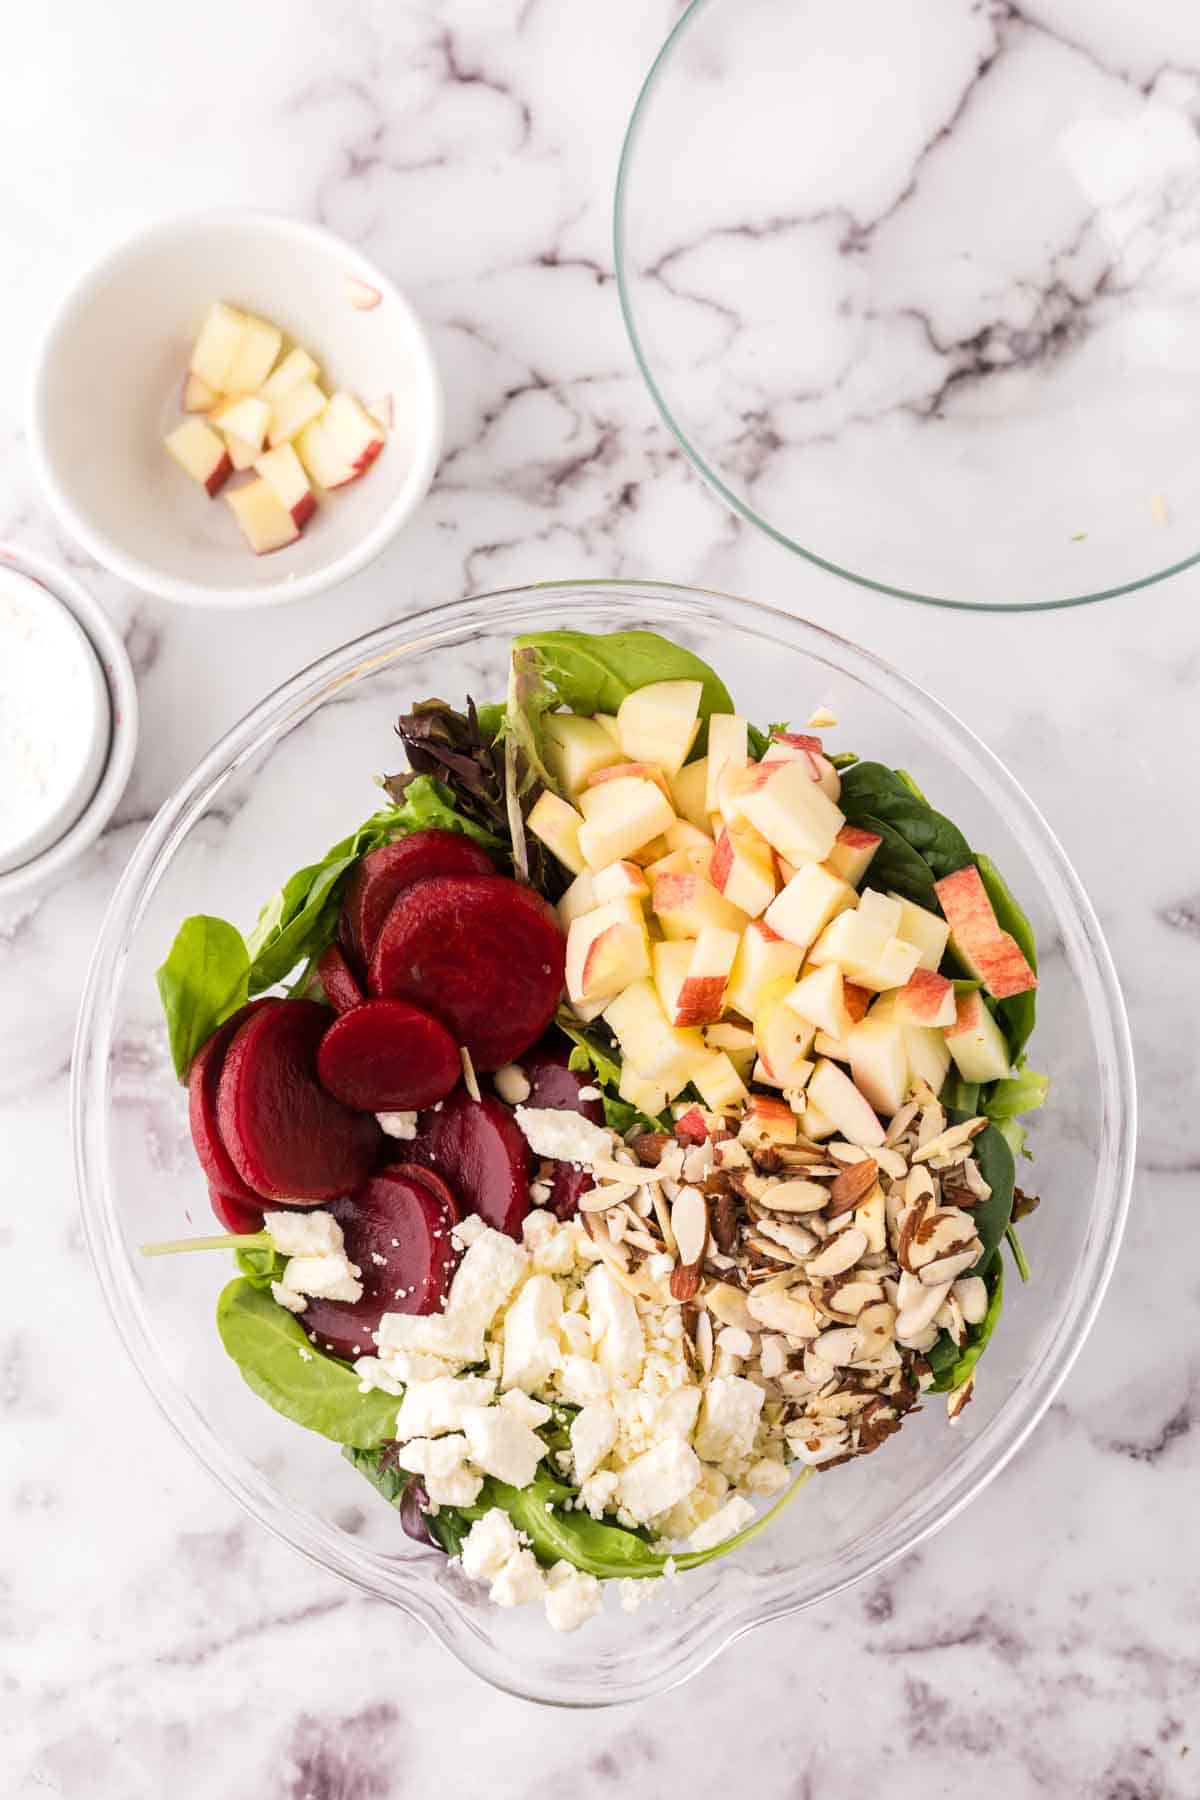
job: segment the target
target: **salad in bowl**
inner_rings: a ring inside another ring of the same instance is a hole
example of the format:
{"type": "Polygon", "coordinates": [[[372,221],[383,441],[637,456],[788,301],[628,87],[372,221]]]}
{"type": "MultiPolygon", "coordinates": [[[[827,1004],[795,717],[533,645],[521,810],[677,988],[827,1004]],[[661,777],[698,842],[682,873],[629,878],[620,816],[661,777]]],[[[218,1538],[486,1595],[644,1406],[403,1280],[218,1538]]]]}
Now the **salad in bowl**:
{"type": "Polygon", "coordinates": [[[601,1610],[610,1585],[625,1609],[764,1534],[811,1476],[834,1481],[936,1400],[952,1425],[971,1401],[983,1356],[1002,1326],[1005,1261],[1029,1278],[1015,1223],[1036,1204],[1017,1183],[1025,1114],[1044,1103],[1048,1082],[1026,1065],[1038,983],[1034,931],[999,871],[878,743],[855,741],[854,724],[800,695],[798,718],[769,721],[693,652],[655,632],[542,630],[512,640],[507,691],[408,702],[395,719],[408,768],[385,776],[368,820],[283,882],[250,929],[206,913],[184,919],[157,974],[172,1056],[220,1233],[144,1245],[147,1256],[225,1249],[237,1262],[215,1305],[219,1342],[261,1402],[337,1446],[409,1535],[504,1607],[539,1606],[554,1629],[570,1632],[601,1610]]]}

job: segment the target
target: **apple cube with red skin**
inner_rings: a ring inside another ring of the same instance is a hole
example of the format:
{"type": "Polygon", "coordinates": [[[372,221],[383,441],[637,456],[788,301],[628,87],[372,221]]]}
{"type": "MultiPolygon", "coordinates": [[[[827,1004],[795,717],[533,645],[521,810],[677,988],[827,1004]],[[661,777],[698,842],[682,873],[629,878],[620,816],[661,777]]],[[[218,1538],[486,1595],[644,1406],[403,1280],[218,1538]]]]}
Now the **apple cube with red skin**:
{"type": "Polygon", "coordinates": [[[857,888],[865,876],[870,863],[882,842],[882,836],[853,825],[847,824],[842,826],[826,861],[827,866],[844,881],[857,888]]]}
{"type": "Polygon", "coordinates": [[[680,1026],[708,1026],[719,1020],[723,1011],[725,991],[740,942],[739,932],[719,927],[705,927],[694,941],[678,940],[655,946],[656,970],[659,951],[675,951],[682,948],[689,952],[682,982],[677,993],[674,1009],[667,1009],[673,1024],[680,1026]]]}
{"type": "Polygon", "coordinates": [[[738,790],[737,804],[740,812],[780,854],[795,864],[826,860],[845,821],[841,811],[813,780],[807,760],[791,760],[757,765],[738,790]]]}
{"type": "Polygon", "coordinates": [[[670,801],[670,786],[662,769],[656,764],[642,761],[636,762],[618,760],[610,765],[595,769],[588,777],[584,785],[588,789],[599,786],[611,781],[629,779],[641,779],[653,781],[666,799],[670,801]]]}
{"type": "Polygon", "coordinates": [[[814,941],[829,921],[839,912],[855,904],[855,889],[818,863],[809,863],[800,867],[767,909],[766,922],[783,937],[805,949],[814,941]]]}
{"type": "Polygon", "coordinates": [[[652,892],[652,907],[668,939],[696,938],[706,926],[714,926],[740,933],[748,922],[746,914],[723,896],[712,884],[699,875],[688,873],[665,873],[654,881],[652,892]]]}
{"type": "Polygon", "coordinates": [[[1010,1071],[1007,1045],[1000,1027],[977,990],[958,997],[955,1023],[945,1029],[945,1043],[964,1081],[983,1083],[1006,1078],[1010,1071]]]}
{"type": "Polygon", "coordinates": [[[916,968],[920,953],[917,947],[894,937],[887,937],[864,915],[860,904],[859,910],[842,912],[833,919],[810,949],[808,958],[814,965],[837,964],[853,984],[876,991],[903,986],[916,968]]]}
{"type": "Polygon", "coordinates": [[[210,498],[219,491],[232,472],[232,463],[226,446],[218,434],[200,419],[194,417],[178,427],[164,438],[165,448],[182,469],[204,488],[210,498]]]}
{"type": "Polygon", "coordinates": [[[758,833],[747,827],[736,830],[724,827],[712,853],[709,875],[712,884],[733,904],[751,918],[758,917],[770,907],[776,896],[775,858],[772,849],[758,833]]]}
{"type": "Polygon", "coordinates": [[[526,823],[532,832],[566,868],[576,875],[582,873],[586,865],[579,843],[579,830],[583,823],[581,815],[567,802],[549,789],[545,789],[529,812],[526,823]]]}
{"type": "Polygon", "coordinates": [[[834,963],[808,970],[786,996],[787,1005],[816,1028],[835,1039],[845,1039],[853,1021],[845,1001],[845,982],[840,969],[834,963]]]}
{"type": "Polygon", "coordinates": [[[317,381],[320,371],[315,361],[306,350],[296,347],[291,350],[258,389],[259,395],[273,405],[303,380],[317,381]]]}
{"type": "MultiPolygon", "coordinates": [[[[362,476],[383,450],[386,441],[384,431],[354,396],[341,390],[333,395],[319,415],[303,425],[300,444],[301,455],[310,472],[321,486],[331,490],[346,485],[362,476]]],[[[312,400],[307,390],[316,384],[302,383],[285,396],[280,405],[281,414],[289,407],[296,408],[312,400]],[[297,400],[298,395],[304,396],[303,402],[297,400]]]]}
{"type": "Polygon", "coordinates": [[[902,1030],[910,1074],[910,1084],[918,1080],[925,1082],[934,1094],[939,1094],[950,1066],[951,1058],[943,1028],[902,1023],[895,1013],[901,988],[868,998],[873,1002],[868,1016],[878,1022],[889,1020],[898,1024],[902,1030]]]}
{"type": "Polygon", "coordinates": [[[678,1017],[679,999],[691,961],[694,947],[691,941],[659,942],[652,944],[651,951],[653,978],[660,1003],[669,1022],[675,1026],[685,1022],[678,1017]]]}
{"type": "Polygon", "coordinates": [[[614,862],[628,859],[659,837],[675,820],[671,804],[654,781],[637,776],[616,779],[586,788],[579,796],[579,805],[585,821],[579,832],[580,848],[588,866],[597,872],[614,862]]]}
{"type": "Polygon", "coordinates": [[[798,1128],[797,1118],[791,1107],[786,1101],[762,1094],[752,1094],[744,1112],[738,1134],[742,1140],[758,1145],[790,1146],[796,1143],[798,1128]]]}
{"type": "Polygon", "coordinates": [[[692,1066],[707,1052],[700,1030],[673,1027],[665,1014],[652,980],[642,979],[630,983],[604,1010],[604,1017],[618,1039],[623,1057],[642,1077],[659,1081],[669,1089],[669,1098],[673,1098],[690,1082],[692,1066]]]}
{"type": "Polygon", "coordinates": [[[811,777],[831,801],[836,803],[840,796],[841,784],[839,772],[824,754],[821,738],[809,735],[783,732],[774,736],[763,758],[763,765],[781,761],[805,761],[811,777]]]}
{"type": "Polygon", "coordinates": [[[594,874],[591,878],[592,887],[597,905],[620,899],[647,900],[650,894],[650,886],[645,872],[633,861],[623,860],[614,863],[594,874]]]}
{"type": "Polygon", "coordinates": [[[212,305],[203,323],[189,361],[190,372],[200,378],[217,394],[228,391],[227,379],[241,345],[246,325],[245,315],[221,301],[212,305]]]}
{"type": "Polygon", "coordinates": [[[640,905],[632,900],[617,900],[601,906],[571,922],[567,936],[565,977],[568,996],[573,1005],[613,999],[631,983],[642,979],[650,973],[649,944],[640,905]]]}
{"type": "Polygon", "coordinates": [[[931,970],[918,965],[904,987],[896,990],[893,1016],[901,1023],[929,1028],[953,1025],[956,1019],[955,989],[952,981],[931,970]]]}
{"type": "Polygon", "coordinates": [[[254,467],[258,457],[257,452],[233,433],[222,432],[234,472],[243,472],[254,467]]]}
{"type": "Polygon", "coordinates": [[[300,537],[300,529],[270,483],[260,477],[228,493],[226,498],[248,542],[257,554],[266,554],[291,544],[300,537]]]}
{"type": "Polygon", "coordinates": [[[715,714],[710,717],[705,783],[705,808],[710,815],[720,811],[720,779],[727,766],[740,773],[746,769],[748,760],[748,725],[745,719],[735,714],[715,714]]]}
{"type": "MultiPolygon", "coordinates": [[[[817,1109],[849,1142],[868,1149],[882,1145],[885,1140],[885,1131],[871,1106],[850,1077],[833,1062],[823,1058],[817,1064],[806,1088],[806,1100],[808,1107],[817,1109]]],[[[801,1126],[808,1136],[814,1135],[802,1117],[801,1126]]]]}
{"type": "Polygon", "coordinates": [[[558,784],[569,798],[575,798],[587,785],[596,772],[621,762],[621,751],[609,733],[596,720],[569,713],[548,713],[543,720],[543,752],[545,763],[558,784]]]}
{"type": "Polygon", "coordinates": [[[303,528],[316,510],[316,500],[301,463],[293,447],[287,443],[269,451],[257,458],[254,465],[257,473],[269,482],[299,527],[303,528]]]}
{"type": "Polygon", "coordinates": [[[756,1016],[762,995],[769,984],[779,980],[794,982],[799,971],[803,953],[798,947],[781,938],[761,919],[749,923],[744,930],[727,991],[727,1006],[751,1021],[756,1016]]]}
{"type": "Polygon", "coordinates": [[[1001,930],[980,873],[973,864],[935,883],[937,898],[947,918],[953,947],[973,976],[982,981],[993,998],[1004,999],[1037,988],[1037,977],[1013,936],[1001,930]]]}
{"type": "Polygon", "coordinates": [[[648,684],[629,693],[617,709],[617,727],[622,749],[629,761],[654,763],[669,776],[677,774],[684,764],[698,734],[702,683],[692,680],[674,680],[648,684]]]}

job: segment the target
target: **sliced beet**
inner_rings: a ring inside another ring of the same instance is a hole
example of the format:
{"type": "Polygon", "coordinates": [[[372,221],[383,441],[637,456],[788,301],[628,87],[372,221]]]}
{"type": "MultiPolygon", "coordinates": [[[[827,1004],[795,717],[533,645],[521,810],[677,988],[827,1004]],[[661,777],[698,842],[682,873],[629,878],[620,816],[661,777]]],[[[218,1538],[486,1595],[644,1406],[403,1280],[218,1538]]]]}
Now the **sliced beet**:
{"type": "Polygon", "coordinates": [[[420,1182],[428,1188],[448,1212],[455,1223],[461,1218],[461,1211],[456,1197],[446,1182],[431,1168],[415,1163],[399,1162],[387,1165],[391,1174],[408,1178],[420,1182]]]}
{"type": "Polygon", "coordinates": [[[489,1226],[519,1239],[521,1223],[529,1210],[530,1151],[510,1109],[491,1094],[475,1102],[460,1088],[437,1108],[422,1115],[417,1136],[406,1148],[410,1160],[429,1167],[450,1186],[465,1211],[478,1214],[489,1226]]]}
{"type": "Polygon", "coordinates": [[[469,1050],[477,1070],[493,1069],[516,1059],[541,1037],[554,1015],[562,989],[565,954],[563,935],[554,909],[535,891],[505,877],[473,877],[426,880],[399,897],[382,927],[370,963],[368,988],[375,995],[407,999],[434,1012],[469,1050]]]}
{"type": "Polygon", "coordinates": [[[495,875],[494,865],[487,853],[470,839],[453,831],[433,829],[416,833],[367,853],[357,867],[344,900],[340,930],[344,943],[367,963],[384,922],[399,895],[414,884],[434,877],[451,876],[495,875]]]}
{"type": "MultiPolygon", "coordinates": [[[[588,1073],[571,1071],[567,1065],[569,1051],[556,1045],[543,1044],[521,1059],[521,1067],[530,1083],[531,1091],[525,1104],[532,1108],[577,1112],[594,1124],[603,1125],[605,1121],[602,1103],[595,1099],[581,1099],[581,1092],[595,1084],[588,1073]]],[[[555,1161],[548,1208],[561,1220],[569,1219],[577,1213],[580,1198],[594,1187],[594,1179],[589,1173],[567,1162],[555,1161]]]]}
{"type": "Polygon", "coordinates": [[[328,1002],[338,1014],[343,1014],[362,1004],[365,997],[358,979],[344,953],[337,945],[331,944],[318,960],[317,971],[322,989],[328,1002]]]}
{"type": "Polygon", "coordinates": [[[240,1026],[227,1052],[218,1086],[218,1119],[221,1136],[242,1182],[264,1198],[298,1204],[329,1200],[359,1187],[379,1154],[383,1136],[374,1117],[348,1109],[322,1088],[316,1074],[317,1051],[330,1019],[327,1007],[300,998],[268,1001],[240,1026]]]}
{"type": "Polygon", "coordinates": [[[262,1231],[264,1224],[264,1215],[260,1204],[246,1204],[242,1199],[223,1190],[210,1181],[209,1186],[210,1203],[214,1215],[225,1231],[238,1235],[247,1235],[262,1231]]]}
{"type": "Polygon", "coordinates": [[[317,1344],[348,1360],[374,1354],[373,1336],[385,1311],[424,1315],[441,1309],[459,1256],[450,1236],[457,1210],[438,1195],[431,1184],[403,1165],[389,1165],[380,1170],[353,1195],[335,1202],[329,1209],[342,1227],[347,1257],[360,1268],[364,1295],[353,1304],[310,1297],[299,1321],[317,1344]]]}
{"type": "Polygon", "coordinates": [[[222,1139],[218,1115],[218,1087],[227,1051],[239,1028],[252,1014],[270,1002],[259,1000],[242,1007],[212,1033],[193,1060],[188,1077],[190,1131],[199,1161],[212,1187],[219,1189],[226,1199],[254,1207],[260,1198],[243,1180],[222,1139]]]}
{"type": "Polygon", "coordinates": [[[400,999],[377,999],[365,1001],[333,1022],[326,1031],[317,1056],[317,1073],[325,1088],[346,1105],[363,1112],[422,1109],[447,1096],[461,1077],[462,1065],[457,1044],[444,1025],[425,1011],[400,999]]]}

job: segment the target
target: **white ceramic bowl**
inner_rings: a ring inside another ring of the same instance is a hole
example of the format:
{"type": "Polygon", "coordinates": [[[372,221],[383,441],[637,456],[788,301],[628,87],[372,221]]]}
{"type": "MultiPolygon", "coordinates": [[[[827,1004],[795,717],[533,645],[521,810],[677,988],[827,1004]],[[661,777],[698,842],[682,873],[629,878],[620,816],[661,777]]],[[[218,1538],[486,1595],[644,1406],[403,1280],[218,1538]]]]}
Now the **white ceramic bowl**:
{"type": "Polygon", "coordinates": [[[115,249],[86,272],[54,313],[35,358],[29,400],[29,440],[35,466],[53,507],[67,529],[101,564],[134,585],[172,600],[212,607],[273,604],[316,594],[343,581],[377,556],[424,498],[439,459],[443,411],[440,381],[426,335],[412,307],[391,281],[362,254],[320,227],[257,211],[232,210],[184,216],[152,225],[115,249]],[[219,298],[271,319],[317,359],[328,387],[346,387],[370,407],[391,395],[395,419],[386,448],[363,479],[326,497],[299,541],[272,555],[254,556],[227,505],[207,497],[168,457],[161,439],[181,419],[180,394],[192,344],[208,306],[219,298]],[[352,305],[347,283],[363,281],[382,296],[370,311],[352,305]]]}

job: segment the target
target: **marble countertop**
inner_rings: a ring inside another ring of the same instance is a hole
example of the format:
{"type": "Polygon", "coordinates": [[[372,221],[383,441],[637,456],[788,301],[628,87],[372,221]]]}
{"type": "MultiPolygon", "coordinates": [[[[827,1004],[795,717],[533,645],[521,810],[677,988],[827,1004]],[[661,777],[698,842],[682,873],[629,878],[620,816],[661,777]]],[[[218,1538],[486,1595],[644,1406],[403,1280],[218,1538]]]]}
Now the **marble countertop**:
{"type": "Polygon", "coordinates": [[[194,21],[140,0],[110,10],[68,1],[8,20],[0,124],[4,329],[0,337],[0,536],[70,564],[122,624],[139,679],[144,729],[133,778],[112,827],[67,880],[0,913],[0,1171],[5,1282],[0,1331],[0,1704],[5,1794],[73,1800],[391,1800],[391,1796],[710,1795],[747,1782],[769,1800],[939,1800],[969,1789],[997,1800],[1044,1794],[1112,1800],[1183,1800],[1200,1792],[1200,1574],[1195,1553],[1200,1391],[1195,1332],[1200,871],[1196,859],[1200,572],[1086,611],[1002,616],[937,612],[853,588],[805,564],[734,518],[689,469],[641,385],[622,329],[611,266],[609,201],[621,134],[643,72],[679,9],[665,0],[431,0],[428,6],[213,0],[194,21]],[[649,575],[754,595],[832,626],[889,658],[962,713],[1028,788],[1060,836],[1098,907],[1126,990],[1138,1056],[1145,1126],[1127,1243],[1098,1326],[1045,1423],[980,1501],[884,1578],[741,1643],[674,1695],[609,1714],[551,1715],[484,1689],[413,1624],[316,1571],[241,1515],[169,1431],[122,1354],[83,1251],[72,1188],[66,1097],[73,1017],[92,941],[114,882],[150,815],[211,741],[263,693],[321,651],[417,606],[530,579],[649,575]],[[337,593],[284,610],[225,617],[174,609],[104,576],[58,531],[33,483],[23,441],[22,394],[33,338],[70,272],[122,232],[157,212],[243,201],[320,220],[366,247],[407,288],[429,324],[448,390],[447,454],[430,499],[388,555],[337,593]]]}

